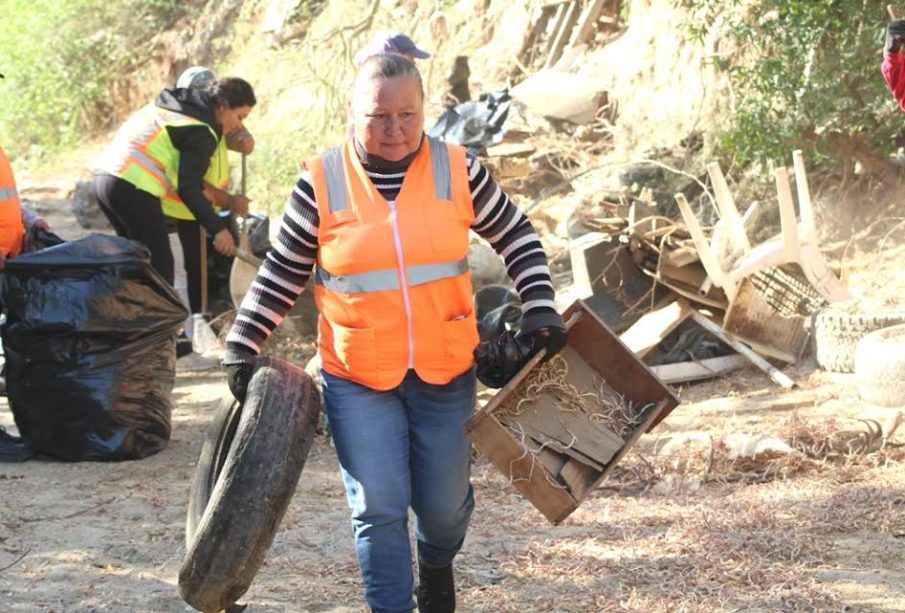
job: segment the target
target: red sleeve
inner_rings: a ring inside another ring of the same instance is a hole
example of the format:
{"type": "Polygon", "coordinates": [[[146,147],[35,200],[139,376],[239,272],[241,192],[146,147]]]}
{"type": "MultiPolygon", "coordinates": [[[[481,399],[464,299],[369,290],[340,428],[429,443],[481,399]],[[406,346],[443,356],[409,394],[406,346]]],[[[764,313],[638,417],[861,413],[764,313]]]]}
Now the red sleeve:
{"type": "Polygon", "coordinates": [[[894,97],[903,109],[905,109],[905,60],[900,50],[893,53],[884,52],[884,58],[881,67],[881,72],[894,97]]]}

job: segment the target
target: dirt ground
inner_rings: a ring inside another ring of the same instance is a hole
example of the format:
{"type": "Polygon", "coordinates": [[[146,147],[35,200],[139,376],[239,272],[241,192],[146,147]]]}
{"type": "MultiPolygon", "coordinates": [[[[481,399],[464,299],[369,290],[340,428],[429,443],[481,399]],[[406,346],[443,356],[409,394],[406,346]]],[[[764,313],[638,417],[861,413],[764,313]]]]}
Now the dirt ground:
{"type": "MultiPolygon", "coordinates": [[[[871,410],[879,422],[890,423],[890,413],[870,409],[858,399],[850,376],[824,374],[809,359],[784,371],[801,383],[799,388],[784,393],[757,370],[747,369],[725,378],[679,389],[682,405],[624,461],[624,467],[560,526],[551,526],[493,467],[478,457],[474,471],[477,506],[468,540],[456,566],[460,611],[521,613],[779,611],[905,611],[905,585],[900,578],[905,562],[905,455],[895,441],[862,457],[816,453],[813,457],[755,466],[719,462],[722,441],[732,433],[800,437],[858,427],[855,417],[871,410]],[[672,458],[653,457],[657,439],[690,434],[672,458]],[[704,456],[696,446],[704,439],[704,456]]],[[[184,549],[184,518],[191,476],[207,429],[226,386],[221,372],[178,376],[174,392],[173,433],[169,447],[153,457],[137,462],[68,464],[42,460],[0,466],[0,609],[6,613],[168,612],[191,611],[179,596],[176,580],[184,549]]],[[[330,440],[321,437],[314,445],[291,506],[265,562],[244,599],[250,612],[356,612],[364,610],[344,495],[330,440]]],[[[26,197],[43,199],[39,210],[65,239],[85,233],[73,223],[62,194],[24,190],[26,197]]],[[[15,429],[10,412],[0,405],[0,426],[15,429]]]]}

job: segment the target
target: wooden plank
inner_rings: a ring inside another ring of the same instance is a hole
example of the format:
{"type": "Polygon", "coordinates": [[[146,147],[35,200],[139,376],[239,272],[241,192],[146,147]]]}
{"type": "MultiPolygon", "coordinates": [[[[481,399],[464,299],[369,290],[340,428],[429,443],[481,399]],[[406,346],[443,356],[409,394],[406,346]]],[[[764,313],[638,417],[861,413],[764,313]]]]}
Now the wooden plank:
{"type": "Polygon", "coordinates": [[[591,36],[601,12],[607,0],[594,0],[588,4],[583,12],[577,24],[570,42],[570,46],[574,47],[587,41],[591,36]]]}
{"type": "Polygon", "coordinates": [[[546,28],[556,9],[552,4],[541,7],[541,12],[538,18],[534,23],[519,52],[517,57],[522,64],[529,66],[533,63],[533,61],[538,40],[546,28]]]}
{"type": "Polygon", "coordinates": [[[565,15],[560,28],[556,35],[546,61],[545,68],[551,68],[560,57],[579,15],[579,7],[577,2],[573,0],[567,4],[565,15]]]}
{"type": "Polygon", "coordinates": [[[728,306],[728,301],[723,295],[718,298],[712,298],[713,292],[712,288],[706,295],[701,295],[697,288],[690,287],[671,280],[664,280],[658,279],[658,283],[671,290],[677,294],[695,302],[718,309],[725,310],[728,306]]]}
{"type": "Polygon", "coordinates": [[[788,389],[795,387],[795,383],[792,379],[777,369],[750,348],[724,332],[720,326],[716,324],[700,313],[696,311],[691,316],[693,320],[715,336],[747,358],[753,364],[769,375],[771,379],[782,387],[788,389]]]}
{"type": "Polygon", "coordinates": [[[569,460],[569,456],[560,453],[553,450],[546,446],[536,454],[539,461],[544,468],[551,476],[556,477],[560,474],[563,468],[569,460]]]}
{"type": "MultiPolygon", "coordinates": [[[[572,444],[572,437],[562,437],[570,440],[563,441],[558,438],[540,430],[532,423],[514,419],[511,415],[503,414],[495,414],[496,419],[518,440],[522,441],[533,450],[548,448],[559,454],[578,459],[578,460],[596,467],[601,471],[606,461],[600,461],[572,444]]],[[[591,453],[595,453],[592,445],[584,444],[583,449],[591,448],[591,453]]],[[[605,455],[607,460],[611,457],[610,453],[597,455],[605,455]]],[[[619,440],[620,447],[623,441],[619,440]]]]}
{"type": "Polygon", "coordinates": [[[563,466],[559,475],[562,480],[568,487],[573,496],[577,499],[582,498],[601,471],[580,462],[572,458],[563,466]]]}
{"type": "Polygon", "coordinates": [[[692,310],[687,301],[679,299],[657,310],[649,312],[644,315],[627,330],[620,335],[620,339],[637,357],[643,357],[664,340],[666,336],[691,315],[692,310]]]}
{"type": "Polygon", "coordinates": [[[552,30],[546,42],[545,56],[549,57],[555,42],[557,36],[562,27],[568,8],[571,4],[571,2],[562,2],[556,6],[556,11],[553,17],[553,25],[552,30]]]}
{"type": "Polygon", "coordinates": [[[501,156],[492,156],[483,158],[482,162],[489,170],[496,179],[508,179],[526,177],[529,173],[529,166],[528,159],[515,157],[501,156]]]}
{"type": "Polygon", "coordinates": [[[577,503],[565,487],[554,487],[540,462],[527,452],[496,419],[493,415],[483,412],[477,412],[465,423],[465,430],[477,449],[486,456],[511,484],[543,514],[545,518],[557,525],[577,507],[577,503]]]}
{"type": "Polygon", "coordinates": [[[573,458],[583,463],[593,466],[601,471],[606,464],[597,461],[593,458],[579,451],[573,446],[571,447],[556,440],[542,433],[535,431],[529,426],[525,426],[507,421],[497,416],[501,424],[511,432],[524,432],[526,440],[532,447],[532,449],[549,449],[556,453],[562,455],[566,460],[573,458]]]}
{"type": "Polygon", "coordinates": [[[200,240],[200,270],[201,274],[200,278],[201,292],[201,311],[204,315],[208,313],[208,273],[207,238],[207,234],[203,225],[199,224],[200,240]]]}
{"type": "Polygon", "coordinates": [[[501,143],[487,147],[486,152],[488,156],[524,157],[528,156],[536,151],[535,147],[526,143],[501,143]]]}
{"type": "Polygon", "coordinates": [[[707,283],[709,277],[702,262],[698,261],[684,266],[671,266],[661,252],[657,260],[656,269],[656,277],[657,281],[672,289],[677,293],[699,303],[725,310],[729,305],[725,292],[719,288],[713,286],[712,281],[707,283]]]}
{"type": "Polygon", "coordinates": [[[640,238],[648,232],[656,230],[658,222],[661,218],[657,215],[656,208],[652,205],[640,200],[635,200],[629,205],[628,214],[628,225],[632,233],[636,235],[640,238]]]}
{"type": "Polygon", "coordinates": [[[643,314],[638,307],[650,293],[654,283],[651,277],[640,270],[633,259],[628,246],[619,241],[619,237],[593,232],[570,241],[569,247],[573,278],[577,296],[611,328],[621,332],[626,329],[643,314]]]}
{"type": "Polygon", "coordinates": [[[584,362],[595,371],[602,374],[613,390],[637,406],[664,403],[664,416],[677,406],[679,402],[671,390],[657,379],[646,364],[639,360],[582,300],[578,300],[563,314],[567,317],[577,312],[582,312],[582,317],[570,330],[568,343],[581,357],[584,362]]]}
{"type": "MultiPolygon", "coordinates": [[[[601,466],[607,463],[624,443],[623,439],[602,423],[592,419],[591,415],[604,410],[603,403],[610,399],[599,398],[599,393],[612,393],[599,374],[586,364],[574,350],[567,345],[560,355],[567,365],[564,383],[588,395],[583,397],[581,406],[562,406],[558,398],[550,393],[544,393],[529,401],[521,400],[518,415],[500,413],[496,417],[504,424],[517,431],[524,430],[526,434],[542,442],[559,441],[557,449],[570,454],[574,451],[589,458],[601,466]]],[[[525,381],[532,380],[530,373],[525,381]]]]}
{"type": "Polygon", "coordinates": [[[651,369],[658,378],[665,383],[672,384],[712,378],[744,367],[749,364],[748,359],[739,354],[683,362],[651,366],[651,369]]]}
{"type": "Polygon", "coordinates": [[[700,261],[700,258],[696,249],[688,246],[684,246],[674,249],[664,250],[663,260],[671,266],[680,267],[700,261]]]}

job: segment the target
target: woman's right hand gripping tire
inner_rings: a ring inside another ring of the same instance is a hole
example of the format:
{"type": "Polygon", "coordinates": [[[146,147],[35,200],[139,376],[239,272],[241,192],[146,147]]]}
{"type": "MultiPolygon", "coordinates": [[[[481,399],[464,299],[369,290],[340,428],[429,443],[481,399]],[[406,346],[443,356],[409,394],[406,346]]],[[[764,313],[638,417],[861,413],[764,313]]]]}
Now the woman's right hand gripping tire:
{"type": "Polygon", "coordinates": [[[277,529],[293,495],[316,431],[320,409],[319,394],[310,376],[297,366],[276,358],[258,358],[244,404],[240,405],[230,396],[224,399],[203,447],[192,483],[186,527],[187,552],[179,576],[180,593],[186,602],[200,611],[218,611],[230,607],[246,592],[274,538],[277,529]]]}

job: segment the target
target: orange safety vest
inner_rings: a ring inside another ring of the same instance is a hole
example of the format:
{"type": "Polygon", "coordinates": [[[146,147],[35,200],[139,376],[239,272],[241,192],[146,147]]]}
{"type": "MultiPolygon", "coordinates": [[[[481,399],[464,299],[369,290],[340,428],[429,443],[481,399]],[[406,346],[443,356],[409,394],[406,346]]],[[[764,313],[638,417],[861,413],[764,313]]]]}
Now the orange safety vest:
{"type": "Polygon", "coordinates": [[[23,247],[24,232],[21,205],[11,167],[4,151],[0,146],[0,251],[4,257],[14,257],[20,253],[23,247]]]}
{"type": "Polygon", "coordinates": [[[369,178],[350,142],[304,164],[311,174],[320,219],[314,295],[320,313],[318,346],[325,371],[380,391],[399,386],[410,367],[427,383],[445,384],[471,367],[478,337],[470,274],[466,258],[474,215],[464,148],[428,137],[406,173],[395,202],[384,199],[369,178]]]}

